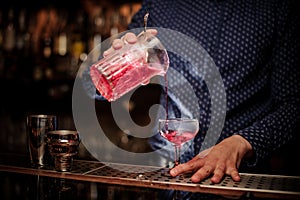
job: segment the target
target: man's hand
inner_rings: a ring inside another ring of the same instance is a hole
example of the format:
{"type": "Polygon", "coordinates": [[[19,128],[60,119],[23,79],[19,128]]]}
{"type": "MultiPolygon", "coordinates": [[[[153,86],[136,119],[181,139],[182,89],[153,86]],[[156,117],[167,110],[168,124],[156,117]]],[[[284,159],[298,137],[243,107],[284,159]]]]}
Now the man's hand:
{"type": "Polygon", "coordinates": [[[191,160],[172,169],[170,173],[173,177],[183,173],[190,172],[194,172],[193,176],[191,177],[191,181],[195,182],[199,182],[204,179],[212,175],[211,179],[210,179],[212,183],[219,183],[225,175],[230,175],[234,181],[240,181],[240,176],[238,172],[238,169],[243,158],[247,156],[248,157],[252,152],[252,148],[249,142],[241,136],[237,135],[234,135],[225,139],[218,144],[202,152],[195,157],[191,160]]]}
{"type": "MultiPolygon", "coordinates": [[[[119,39],[115,39],[112,43],[112,45],[108,50],[104,51],[103,56],[105,57],[111,53],[112,51],[120,49],[124,46],[125,43],[132,44],[136,43],[137,41],[137,37],[134,33],[130,32],[127,32],[123,37],[119,39]]],[[[152,34],[152,35],[156,35],[157,34],[157,30],[155,29],[149,29],[146,31],[152,34]]]]}

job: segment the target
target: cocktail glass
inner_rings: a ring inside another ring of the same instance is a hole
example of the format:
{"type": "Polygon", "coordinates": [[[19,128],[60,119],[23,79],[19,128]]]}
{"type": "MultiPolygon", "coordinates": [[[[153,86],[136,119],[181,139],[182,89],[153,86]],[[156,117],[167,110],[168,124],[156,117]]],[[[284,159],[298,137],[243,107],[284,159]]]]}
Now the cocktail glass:
{"type": "Polygon", "coordinates": [[[170,142],[174,145],[175,149],[175,154],[174,167],[180,164],[180,160],[181,148],[183,144],[193,139],[198,132],[199,130],[199,123],[197,119],[181,118],[174,118],[172,119],[159,119],[159,132],[162,137],[170,142]]]}

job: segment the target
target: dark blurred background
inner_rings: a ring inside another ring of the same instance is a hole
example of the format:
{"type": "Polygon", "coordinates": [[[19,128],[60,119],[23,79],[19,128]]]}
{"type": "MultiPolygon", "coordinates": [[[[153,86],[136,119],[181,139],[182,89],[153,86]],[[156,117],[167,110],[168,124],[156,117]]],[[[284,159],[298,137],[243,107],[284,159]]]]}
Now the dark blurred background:
{"type": "MultiPolygon", "coordinates": [[[[78,69],[90,51],[102,41],[117,33],[125,30],[133,15],[141,7],[141,0],[113,0],[109,1],[95,0],[46,0],[40,1],[26,0],[22,1],[10,0],[0,2],[0,90],[1,94],[0,101],[0,152],[26,153],[26,128],[25,123],[27,114],[54,114],[58,116],[58,129],[75,129],[72,116],[72,88],[78,69]]],[[[103,112],[109,111],[109,104],[104,102],[100,106],[103,112]]],[[[86,156],[83,150],[80,155],[86,156]]],[[[105,124],[110,126],[110,121],[105,124]]]]}

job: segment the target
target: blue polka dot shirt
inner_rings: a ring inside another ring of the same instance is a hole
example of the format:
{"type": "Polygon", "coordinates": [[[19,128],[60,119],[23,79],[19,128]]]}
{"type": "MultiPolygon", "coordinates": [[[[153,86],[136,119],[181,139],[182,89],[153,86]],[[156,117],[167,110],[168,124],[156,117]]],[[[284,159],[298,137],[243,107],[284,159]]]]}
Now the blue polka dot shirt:
{"type": "MultiPolygon", "coordinates": [[[[255,165],[259,159],[265,159],[276,149],[285,144],[293,138],[294,129],[299,121],[299,96],[300,92],[299,69],[299,17],[295,15],[289,0],[259,0],[247,1],[237,0],[233,1],[227,0],[216,1],[212,0],[186,0],[182,1],[168,0],[150,1],[146,0],[142,4],[141,10],[136,13],[128,29],[143,27],[143,18],[146,12],[149,11],[148,27],[162,27],[178,31],[196,40],[207,51],[214,61],[222,77],[226,93],[226,117],[223,129],[218,141],[235,134],[239,134],[249,141],[256,155],[255,165]]],[[[183,73],[196,90],[200,108],[200,124],[201,128],[199,134],[195,137],[192,156],[198,154],[206,132],[211,124],[210,101],[208,91],[202,79],[196,80],[189,71],[188,63],[174,55],[170,54],[170,66],[183,73]]],[[[173,38],[174,43],[182,38],[173,38]]],[[[194,51],[190,51],[192,57],[194,51]]]]}

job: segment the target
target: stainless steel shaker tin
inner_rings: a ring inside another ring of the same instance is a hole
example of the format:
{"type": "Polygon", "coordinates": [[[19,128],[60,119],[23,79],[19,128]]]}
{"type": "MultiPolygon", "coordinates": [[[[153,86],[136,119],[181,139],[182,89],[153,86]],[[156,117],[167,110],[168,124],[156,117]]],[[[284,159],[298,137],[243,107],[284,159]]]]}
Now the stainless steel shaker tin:
{"type": "Polygon", "coordinates": [[[50,164],[51,162],[51,157],[48,148],[46,144],[45,139],[47,132],[54,130],[57,128],[57,119],[55,115],[50,115],[39,114],[35,115],[28,115],[26,120],[27,136],[27,143],[29,151],[31,162],[31,164],[35,167],[42,167],[50,164]]]}

